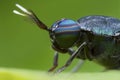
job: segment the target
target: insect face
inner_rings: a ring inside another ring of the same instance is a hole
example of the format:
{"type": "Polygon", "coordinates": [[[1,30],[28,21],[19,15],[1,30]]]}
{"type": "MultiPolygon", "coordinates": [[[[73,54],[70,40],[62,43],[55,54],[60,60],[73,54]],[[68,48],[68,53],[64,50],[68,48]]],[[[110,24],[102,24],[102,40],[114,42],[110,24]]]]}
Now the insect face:
{"type": "Polygon", "coordinates": [[[52,47],[55,51],[53,66],[49,69],[49,72],[51,72],[57,67],[58,63],[58,52],[64,53],[68,52],[71,56],[64,66],[63,66],[58,70],[57,71],[57,72],[61,72],[62,71],[67,67],[68,67],[74,58],[76,58],[77,55],[79,51],[81,51],[86,44],[86,42],[84,42],[80,45],[76,51],[75,51],[72,49],[70,48],[80,40],[80,34],[81,30],[78,22],[68,19],[61,19],[61,20],[54,23],[51,28],[49,28],[39,19],[38,18],[33,11],[29,10],[28,10],[20,5],[18,4],[16,4],[16,8],[17,7],[22,11],[20,12],[16,10],[13,10],[13,13],[26,17],[30,18],[30,20],[32,20],[39,28],[44,30],[48,32],[49,32],[50,37],[52,41],[52,47]]]}

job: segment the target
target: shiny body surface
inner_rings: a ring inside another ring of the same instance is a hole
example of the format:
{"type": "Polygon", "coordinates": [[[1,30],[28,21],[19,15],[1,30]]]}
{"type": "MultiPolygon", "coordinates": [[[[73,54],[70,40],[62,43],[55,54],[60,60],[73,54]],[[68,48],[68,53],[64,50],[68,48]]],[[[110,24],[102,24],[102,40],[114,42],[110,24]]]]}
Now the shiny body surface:
{"type": "Polygon", "coordinates": [[[104,66],[109,69],[116,69],[120,68],[120,37],[119,32],[120,34],[120,21],[119,19],[111,18],[113,17],[101,16],[89,16],[81,18],[78,20],[81,30],[82,30],[81,35],[80,42],[78,44],[83,42],[86,41],[87,43],[87,44],[83,50],[82,51],[82,55],[80,52],[79,58],[83,59],[87,59],[92,60],[104,66]]]}
{"type": "MultiPolygon", "coordinates": [[[[27,17],[33,21],[39,28],[49,32],[50,40],[51,38],[52,47],[55,51],[53,65],[49,70],[49,72],[51,72],[55,70],[58,65],[58,58],[59,52],[64,54],[66,53],[70,54],[70,56],[69,58],[63,66],[56,71],[56,73],[59,73],[66,69],[72,62],[75,58],[84,59],[82,60],[88,59],[88,60],[96,62],[102,65],[108,69],[119,69],[120,67],[120,20],[112,17],[104,16],[98,16],[92,15],[94,16],[88,16],[81,18],[77,21],[76,21],[69,19],[62,19],[58,21],[57,21],[49,28],[39,19],[33,11],[25,9],[25,8],[18,4],[16,4],[16,8],[17,6],[22,12],[22,13],[16,10],[13,10],[14,13],[19,15],[27,17]],[[73,46],[77,46],[77,48],[78,49],[74,50],[73,46]]],[[[79,69],[74,69],[75,71],[79,69]]]]}

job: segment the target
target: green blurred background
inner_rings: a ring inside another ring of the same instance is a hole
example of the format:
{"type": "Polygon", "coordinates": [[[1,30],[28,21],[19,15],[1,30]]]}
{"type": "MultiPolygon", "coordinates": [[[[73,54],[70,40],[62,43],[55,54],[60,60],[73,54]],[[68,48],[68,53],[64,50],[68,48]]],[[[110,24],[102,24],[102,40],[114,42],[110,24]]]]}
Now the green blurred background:
{"type": "MultiPolygon", "coordinates": [[[[51,48],[51,44],[48,33],[46,31],[42,30],[41,31],[38,27],[27,20],[26,20],[20,16],[13,14],[12,11],[13,9],[17,9],[15,6],[16,3],[18,3],[25,7],[26,8],[31,9],[36,13],[40,20],[41,20],[47,25],[50,27],[55,21],[60,19],[63,18],[68,18],[76,20],[80,18],[81,17],[89,15],[104,15],[111,16],[115,17],[120,18],[120,0],[0,0],[0,67],[15,68],[30,69],[39,70],[43,70],[47,71],[52,65],[53,58],[54,52],[51,48]]],[[[102,71],[104,68],[92,62],[86,61],[86,62],[79,71],[86,72],[91,72],[102,71]]],[[[69,57],[69,55],[60,54],[59,65],[59,67],[63,65],[69,57]]],[[[76,59],[66,71],[70,71],[71,68],[76,64],[78,60],[76,59]]]]}

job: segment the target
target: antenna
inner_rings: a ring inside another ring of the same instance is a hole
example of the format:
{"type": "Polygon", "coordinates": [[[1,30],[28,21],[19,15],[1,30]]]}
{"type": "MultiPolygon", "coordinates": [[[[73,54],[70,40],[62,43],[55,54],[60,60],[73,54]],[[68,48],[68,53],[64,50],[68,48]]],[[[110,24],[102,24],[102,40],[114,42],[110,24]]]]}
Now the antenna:
{"type": "Polygon", "coordinates": [[[18,15],[24,16],[29,18],[36,24],[37,24],[40,29],[45,29],[43,30],[52,31],[49,29],[48,28],[43,22],[39,20],[35,13],[31,10],[27,10],[27,9],[18,4],[16,4],[16,7],[20,9],[22,12],[22,13],[16,10],[13,10],[13,14],[14,13],[18,15]]]}

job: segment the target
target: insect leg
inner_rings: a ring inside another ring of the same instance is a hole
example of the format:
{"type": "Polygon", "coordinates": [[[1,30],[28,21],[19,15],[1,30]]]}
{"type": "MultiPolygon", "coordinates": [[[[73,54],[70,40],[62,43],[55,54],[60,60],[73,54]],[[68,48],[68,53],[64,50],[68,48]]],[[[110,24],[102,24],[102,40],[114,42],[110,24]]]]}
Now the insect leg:
{"type": "Polygon", "coordinates": [[[86,42],[83,42],[78,48],[71,56],[65,64],[65,65],[60,68],[55,72],[58,73],[62,72],[65,68],[69,66],[73,60],[77,55],[80,50],[86,45],[86,42]]]}
{"type": "MultiPolygon", "coordinates": [[[[81,58],[71,71],[73,73],[77,72],[84,63],[84,60],[81,60],[81,58]]],[[[68,52],[71,56],[74,52],[75,51],[71,48],[70,49],[69,47],[68,52]]]]}
{"type": "Polygon", "coordinates": [[[84,63],[85,61],[80,59],[76,65],[71,71],[73,73],[77,72],[81,67],[84,63]]]}
{"type": "Polygon", "coordinates": [[[54,55],[53,67],[48,70],[48,72],[52,72],[58,65],[58,52],[56,51],[54,55]]]}

